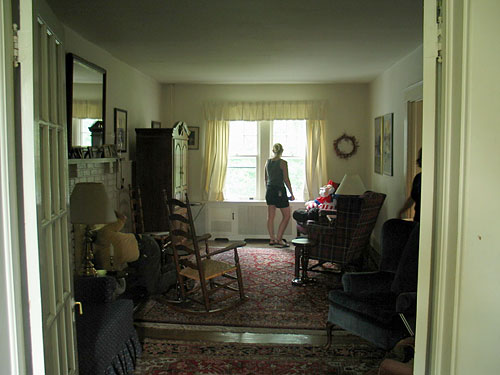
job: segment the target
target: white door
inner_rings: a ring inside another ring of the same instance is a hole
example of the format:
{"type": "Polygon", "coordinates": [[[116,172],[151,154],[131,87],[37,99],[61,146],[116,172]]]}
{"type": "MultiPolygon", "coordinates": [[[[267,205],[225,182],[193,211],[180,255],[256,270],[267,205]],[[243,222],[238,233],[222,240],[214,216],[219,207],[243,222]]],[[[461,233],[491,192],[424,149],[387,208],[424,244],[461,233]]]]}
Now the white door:
{"type": "Polygon", "coordinates": [[[33,373],[56,375],[77,373],[72,285],[72,250],[69,245],[68,199],[68,183],[65,78],[65,52],[60,42],[41,19],[33,19],[32,2],[21,1],[20,13],[21,17],[20,51],[21,59],[21,96],[24,212],[26,223],[26,243],[28,283],[30,303],[39,304],[41,291],[41,320],[35,321],[37,312],[31,310],[33,373]],[[43,349],[39,344],[39,334],[43,334],[43,349]],[[43,354],[43,358],[35,359],[43,354]]]}
{"type": "Polygon", "coordinates": [[[70,230],[68,220],[68,173],[67,150],[65,77],[65,53],[63,47],[56,37],[40,19],[35,32],[36,40],[40,41],[39,47],[35,49],[38,63],[39,90],[35,92],[35,126],[38,133],[38,149],[39,155],[37,168],[38,212],[38,226],[40,257],[43,325],[46,370],[47,374],[71,374],[76,373],[74,321],[72,286],[72,259],[70,255],[69,236],[70,230]]]}

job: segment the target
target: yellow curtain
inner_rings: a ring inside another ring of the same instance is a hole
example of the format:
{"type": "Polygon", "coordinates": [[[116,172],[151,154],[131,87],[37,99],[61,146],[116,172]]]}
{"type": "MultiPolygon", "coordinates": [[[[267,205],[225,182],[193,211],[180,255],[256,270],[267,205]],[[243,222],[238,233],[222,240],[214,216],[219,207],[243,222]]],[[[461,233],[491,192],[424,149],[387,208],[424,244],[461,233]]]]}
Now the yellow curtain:
{"type": "Polygon", "coordinates": [[[204,199],[222,201],[224,197],[222,192],[226,175],[229,134],[229,121],[239,121],[306,120],[307,124],[306,186],[309,195],[312,199],[311,193],[316,196],[319,187],[327,183],[325,134],[326,114],[326,101],[273,101],[271,102],[217,102],[205,104],[205,117],[207,125],[205,155],[205,176],[204,199]]]}
{"type": "Polygon", "coordinates": [[[223,190],[226,174],[228,154],[229,138],[229,122],[220,120],[206,120],[207,127],[205,141],[204,179],[205,183],[203,194],[205,200],[214,201],[224,201],[223,190]]]}
{"type": "Polygon", "coordinates": [[[306,162],[306,186],[309,199],[314,199],[317,195],[318,189],[328,182],[326,159],[326,146],[325,139],[326,133],[324,120],[308,120],[306,123],[307,145],[306,162]]]}
{"type": "Polygon", "coordinates": [[[207,120],[244,121],[284,120],[325,120],[325,116],[326,102],[322,101],[274,101],[270,102],[221,102],[209,103],[205,105],[205,117],[207,120]]]}
{"type": "Polygon", "coordinates": [[[102,101],[77,100],[73,100],[72,115],[75,118],[85,118],[98,119],[102,119],[102,101]]]}

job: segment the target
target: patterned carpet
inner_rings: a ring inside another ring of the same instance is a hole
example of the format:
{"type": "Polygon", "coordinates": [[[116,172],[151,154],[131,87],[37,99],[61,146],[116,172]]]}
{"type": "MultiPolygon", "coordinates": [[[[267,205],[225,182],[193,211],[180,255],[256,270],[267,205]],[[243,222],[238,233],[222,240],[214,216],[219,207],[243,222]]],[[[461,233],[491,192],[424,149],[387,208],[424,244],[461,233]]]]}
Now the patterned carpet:
{"type": "Polygon", "coordinates": [[[135,375],[159,375],[166,374],[187,375],[198,374],[265,375],[269,374],[280,375],[310,374],[319,375],[327,374],[332,375],[362,375],[375,370],[383,359],[385,352],[372,346],[361,338],[351,335],[344,331],[335,331],[332,347],[327,351],[321,346],[281,344],[281,345],[178,341],[150,339],[145,339],[143,355],[139,360],[135,375]]]}
{"type": "MultiPolygon", "coordinates": [[[[168,323],[247,327],[277,328],[290,329],[324,329],[326,322],[328,310],[327,293],[331,289],[340,287],[340,276],[336,274],[325,274],[313,273],[309,275],[316,277],[319,282],[303,287],[292,286],[291,282],[294,277],[294,250],[290,248],[251,248],[247,246],[239,250],[240,260],[244,281],[245,290],[248,300],[240,306],[226,312],[206,315],[196,315],[181,313],[174,310],[159,299],[150,299],[135,314],[136,321],[159,322],[168,323]]],[[[230,257],[233,253],[227,253],[222,256],[230,257]]]]}

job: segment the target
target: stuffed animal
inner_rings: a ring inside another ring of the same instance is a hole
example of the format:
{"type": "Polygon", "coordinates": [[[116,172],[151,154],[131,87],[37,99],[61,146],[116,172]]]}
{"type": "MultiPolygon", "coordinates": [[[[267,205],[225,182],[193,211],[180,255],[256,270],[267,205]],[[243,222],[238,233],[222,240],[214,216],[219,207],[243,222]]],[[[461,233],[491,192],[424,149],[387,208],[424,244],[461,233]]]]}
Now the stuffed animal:
{"type": "Polygon", "coordinates": [[[321,210],[334,210],[334,201],[333,199],[334,193],[338,186],[339,185],[331,180],[329,180],[327,184],[321,187],[319,193],[319,197],[314,200],[309,201],[304,204],[307,210],[317,207],[321,210]]]}

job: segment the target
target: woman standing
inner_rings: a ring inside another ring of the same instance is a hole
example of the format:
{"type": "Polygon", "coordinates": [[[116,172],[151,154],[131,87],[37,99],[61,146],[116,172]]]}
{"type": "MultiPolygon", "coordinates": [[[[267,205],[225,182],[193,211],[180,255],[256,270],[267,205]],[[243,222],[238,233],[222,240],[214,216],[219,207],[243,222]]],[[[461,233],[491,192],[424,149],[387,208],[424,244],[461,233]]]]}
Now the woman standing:
{"type": "Polygon", "coordinates": [[[288,169],[287,162],[281,159],[283,148],[280,143],[276,143],[272,149],[274,157],[266,161],[265,171],[266,193],[266,202],[268,206],[268,213],[267,226],[270,237],[270,245],[278,247],[287,247],[289,246],[286,240],[282,238],[284,232],[287,226],[291,216],[289,204],[289,199],[293,201],[295,199],[292,190],[288,174],[288,169]],[[280,208],[282,215],[282,220],[279,226],[277,236],[274,235],[274,220],[276,212],[276,208],[280,208]],[[291,196],[288,198],[286,191],[285,184],[291,196]]]}
{"type": "MultiPolygon", "coordinates": [[[[413,180],[411,194],[406,200],[399,212],[398,215],[399,218],[402,218],[405,212],[415,204],[414,210],[415,212],[413,221],[420,222],[420,217],[421,195],[421,172],[415,176],[413,180]]],[[[418,157],[416,161],[418,167],[422,169],[422,148],[420,148],[418,153],[418,157]]]]}

